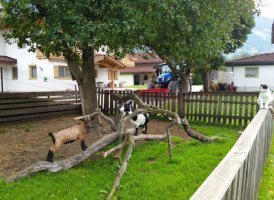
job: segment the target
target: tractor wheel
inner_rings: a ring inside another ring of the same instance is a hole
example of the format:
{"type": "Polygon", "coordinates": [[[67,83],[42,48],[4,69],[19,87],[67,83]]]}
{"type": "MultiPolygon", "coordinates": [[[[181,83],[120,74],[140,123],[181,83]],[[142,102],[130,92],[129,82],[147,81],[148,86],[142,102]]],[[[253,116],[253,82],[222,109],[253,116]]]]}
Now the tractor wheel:
{"type": "Polygon", "coordinates": [[[168,89],[172,92],[177,92],[175,93],[179,92],[179,83],[176,81],[170,81],[168,85],[168,89]]]}

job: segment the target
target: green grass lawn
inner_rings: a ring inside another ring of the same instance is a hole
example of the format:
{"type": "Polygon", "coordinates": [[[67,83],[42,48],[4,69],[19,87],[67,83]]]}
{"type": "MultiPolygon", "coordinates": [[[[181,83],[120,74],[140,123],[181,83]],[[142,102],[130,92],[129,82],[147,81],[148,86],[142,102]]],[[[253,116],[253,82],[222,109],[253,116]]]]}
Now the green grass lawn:
{"type": "Polygon", "coordinates": [[[126,86],[126,88],[139,89],[147,89],[147,85],[137,85],[133,86],[126,86]]]}
{"type": "MultiPolygon", "coordinates": [[[[164,142],[147,142],[137,144],[133,154],[129,162],[128,168],[122,179],[119,190],[115,195],[116,199],[133,200],[140,200],[161,199],[166,200],[189,199],[199,186],[217,165],[231,148],[236,141],[238,129],[234,128],[192,124],[192,127],[198,131],[207,135],[214,135],[224,137],[224,139],[215,142],[211,144],[203,144],[197,141],[185,141],[177,137],[173,138],[173,159],[171,162],[168,157],[167,144],[164,142]]],[[[33,199],[57,199],[80,200],[85,199],[89,200],[106,199],[106,196],[111,187],[119,167],[118,161],[110,157],[108,158],[99,158],[87,161],[67,171],[54,174],[45,172],[29,177],[23,179],[13,183],[6,183],[0,180],[0,199],[18,200],[33,199]]]]}
{"type": "MultiPolygon", "coordinates": [[[[262,183],[261,186],[259,196],[259,200],[273,200],[274,198],[274,138],[273,136],[272,141],[271,151],[270,153],[264,170],[262,183]]],[[[274,135],[274,130],[273,133],[274,135]]]]}

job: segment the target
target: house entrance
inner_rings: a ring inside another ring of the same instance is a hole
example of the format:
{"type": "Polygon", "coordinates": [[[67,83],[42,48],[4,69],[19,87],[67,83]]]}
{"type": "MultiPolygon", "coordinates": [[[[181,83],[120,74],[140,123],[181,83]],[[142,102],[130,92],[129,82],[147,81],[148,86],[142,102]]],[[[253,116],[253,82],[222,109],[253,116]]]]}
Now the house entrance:
{"type": "Polygon", "coordinates": [[[140,85],[140,75],[136,74],[135,76],[134,74],[134,85],[140,85]]]}

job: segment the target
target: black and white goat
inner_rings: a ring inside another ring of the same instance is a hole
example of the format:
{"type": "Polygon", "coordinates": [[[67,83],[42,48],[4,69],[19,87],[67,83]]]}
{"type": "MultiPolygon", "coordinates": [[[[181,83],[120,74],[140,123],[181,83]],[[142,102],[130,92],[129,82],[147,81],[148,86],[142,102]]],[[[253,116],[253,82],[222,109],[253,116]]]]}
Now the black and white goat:
{"type": "Polygon", "coordinates": [[[49,162],[53,162],[54,153],[59,149],[60,149],[63,144],[67,144],[75,141],[79,139],[81,143],[81,148],[84,152],[87,148],[87,147],[84,140],[84,135],[87,131],[87,130],[90,126],[90,119],[81,119],[81,123],[80,124],[76,124],[68,128],[63,129],[55,133],[49,132],[49,136],[51,137],[53,141],[53,145],[50,148],[47,157],[47,161],[49,162]]]}
{"type": "MultiPolygon", "coordinates": [[[[143,114],[139,114],[134,117],[131,119],[130,120],[131,122],[134,126],[136,130],[135,133],[135,135],[138,135],[138,128],[142,126],[143,128],[143,134],[147,134],[147,125],[149,121],[149,114],[147,113],[143,114]]],[[[121,106],[120,110],[123,114],[123,116],[126,116],[132,113],[133,112],[132,103],[131,101],[125,103],[121,106]]]]}

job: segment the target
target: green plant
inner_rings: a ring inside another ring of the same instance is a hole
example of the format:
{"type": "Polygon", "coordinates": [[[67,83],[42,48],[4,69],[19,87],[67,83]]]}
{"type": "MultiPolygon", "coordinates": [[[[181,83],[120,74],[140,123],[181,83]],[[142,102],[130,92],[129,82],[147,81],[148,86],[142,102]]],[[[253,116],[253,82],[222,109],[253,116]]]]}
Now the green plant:
{"type": "Polygon", "coordinates": [[[6,129],[1,127],[0,127],[0,134],[2,134],[6,132],[6,129]]]}
{"type": "Polygon", "coordinates": [[[19,125],[18,124],[18,129],[19,129],[25,132],[30,132],[33,127],[33,125],[31,124],[24,123],[19,125]]]}

